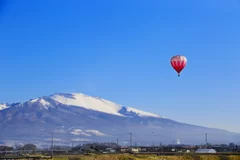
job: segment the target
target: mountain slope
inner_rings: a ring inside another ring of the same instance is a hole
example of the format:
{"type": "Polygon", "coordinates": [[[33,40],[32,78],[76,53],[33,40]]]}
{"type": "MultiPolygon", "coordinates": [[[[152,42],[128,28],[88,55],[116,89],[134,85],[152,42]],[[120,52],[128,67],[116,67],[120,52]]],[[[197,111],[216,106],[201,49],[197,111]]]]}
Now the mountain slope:
{"type": "MultiPolygon", "coordinates": [[[[109,101],[104,99],[91,97],[80,93],[67,94],[61,93],[59,94],[54,94],[50,96],[50,98],[62,104],[72,106],[77,106],[97,111],[111,114],[121,116],[125,116],[119,112],[123,109],[123,106],[109,101]]],[[[128,107],[126,107],[126,111],[128,112],[132,112],[140,116],[144,116],[155,117],[161,118],[161,116],[146,112],[132,108],[128,107]]]]}
{"type": "Polygon", "coordinates": [[[129,133],[133,133],[134,141],[136,141],[140,144],[148,144],[154,141],[157,143],[163,142],[168,143],[172,143],[172,140],[179,139],[183,143],[203,143],[205,134],[207,132],[212,143],[225,143],[234,142],[239,138],[240,138],[238,134],[233,133],[223,130],[209,128],[182,123],[162,117],[158,115],[135,109],[130,107],[126,107],[100,98],[95,98],[79,93],[67,94],[63,93],[59,93],[30,100],[23,103],[17,103],[9,105],[1,105],[5,107],[0,111],[0,129],[1,127],[0,138],[7,141],[11,140],[18,141],[37,141],[42,143],[44,141],[48,142],[52,132],[54,132],[57,139],[62,143],[70,143],[70,141],[111,141],[114,139],[119,138],[121,144],[128,144],[129,138],[129,133]]]}

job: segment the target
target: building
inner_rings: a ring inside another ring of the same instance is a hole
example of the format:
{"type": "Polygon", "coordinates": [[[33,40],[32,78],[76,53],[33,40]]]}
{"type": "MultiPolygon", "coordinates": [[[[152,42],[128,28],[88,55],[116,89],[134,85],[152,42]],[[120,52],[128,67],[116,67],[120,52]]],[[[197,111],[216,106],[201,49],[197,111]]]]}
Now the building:
{"type": "Polygon", "coordinates": [[[140,147],[140,152],[147,152],[147,148],[145,147],[140,147]]]}
{"type": "Polygon", "coordinates": [[[121,147],[120,150],[120,152],[126,152],[124,153],[128,152],[128,147],[121,147]]]}
{"type": "Polygon", "coordinates": [[[111,153],[117,152],[116,151],[116,150],[112,148],[106,148],[106,152],[107,151],[111,153]]]}
{"type": "Polygon", "coordinates": [[[138,153],[140,149],[141,148],[130,148],[130,152],[133,153],[138,153]]]}
{"type": "Polygon", "coordinates": [[[212,149],[199,149],[194,152],[196,153],[216,153],[216,150],[212,149]]]}

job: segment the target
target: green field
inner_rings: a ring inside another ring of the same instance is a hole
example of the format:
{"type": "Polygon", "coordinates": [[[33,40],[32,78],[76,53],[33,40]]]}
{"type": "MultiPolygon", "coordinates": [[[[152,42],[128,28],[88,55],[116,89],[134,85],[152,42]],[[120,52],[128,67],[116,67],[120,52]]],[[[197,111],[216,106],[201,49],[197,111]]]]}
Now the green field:
{"type": "Polygon", "coordinates": [[[101,155],[97,155],[91,154],[93,155],[83,155],[65,156],[58,156],[54,157],[54,160],[240,160],[240,156],[238,155],[221,156],[219,155],[194,155],[176,156],[164,156],[146,155],[139,155],[121,154],[115,154],[113,155],[109,154],[101,155]]]}

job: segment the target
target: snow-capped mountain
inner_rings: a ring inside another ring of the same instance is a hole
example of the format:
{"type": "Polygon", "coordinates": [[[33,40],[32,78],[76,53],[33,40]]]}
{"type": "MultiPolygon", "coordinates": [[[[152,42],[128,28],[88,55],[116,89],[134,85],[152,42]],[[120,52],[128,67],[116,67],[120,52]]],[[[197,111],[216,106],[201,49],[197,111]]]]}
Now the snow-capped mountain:
{"type": "Polygon", "coordinates": [[[0,135],[0,139],[11,141],[48,141],[51,136],[51,133],[54,132],[56,141],[66,142],[73,141],[111,141],[114,139],[119,138],[119,142],[125,143],[129,141],[129,132],[135,137],[133,139],[140,144],[152,143],[152,141],[161,142],[172,143],[172,140],[177,139],[184,143],[200,143],[204,142],[205,133],[208,133],[210,141],[223,143],[227,142],[236,142],[237,139],[240,138],[238,134],[229,132],[224,130],[208,128],[204,127],[187,124],[168,119],[158,115],[122,105],[97,97],[93,97],[78,93],[67,94],[65,93],[57,93],[49,96],[45,96],[33,99],[23,103],[7,104],[0,104],[0,126],[1,130],[0,135]]]}
{"type": "Polygon", "coordinates": [[[75,93],[71,94],[55,94],[50,96],[50,98],[64,105],[72,106],[76,106],[81,107],[92,110],[102,112],[109,114],[120,116],[127,116],[124,114],[120,112],[125,108],[127,109],[125,110],[129,113],[135,114],[142,117],[154,117],[161,118],[161,116],[154,114],[146,112],[132,108],[128,107],[123,107],[122,105],[114,103],[110,101],[100,98],[96,97],[92,97],[79,93],[75,93]]]}
{"type": "Polygon", "coordinates": [[[3,110],[9,107],[9,105],[8,104],[0,103],[0,110],[3,110]]]}

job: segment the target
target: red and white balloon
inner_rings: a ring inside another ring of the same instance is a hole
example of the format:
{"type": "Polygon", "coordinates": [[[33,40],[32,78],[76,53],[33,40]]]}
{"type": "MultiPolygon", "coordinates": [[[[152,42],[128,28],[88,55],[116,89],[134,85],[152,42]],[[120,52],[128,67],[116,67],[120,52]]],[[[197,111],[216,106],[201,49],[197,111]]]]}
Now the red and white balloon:
{"type": "Polygon", "coordinates": [[[178,74],[179,77],[181,72],[183,69],[184,69],[187,63],[187,58],[185,56],[179,55],[174,56],[172,57],[170,62],[173,68],[178,74]]]}

